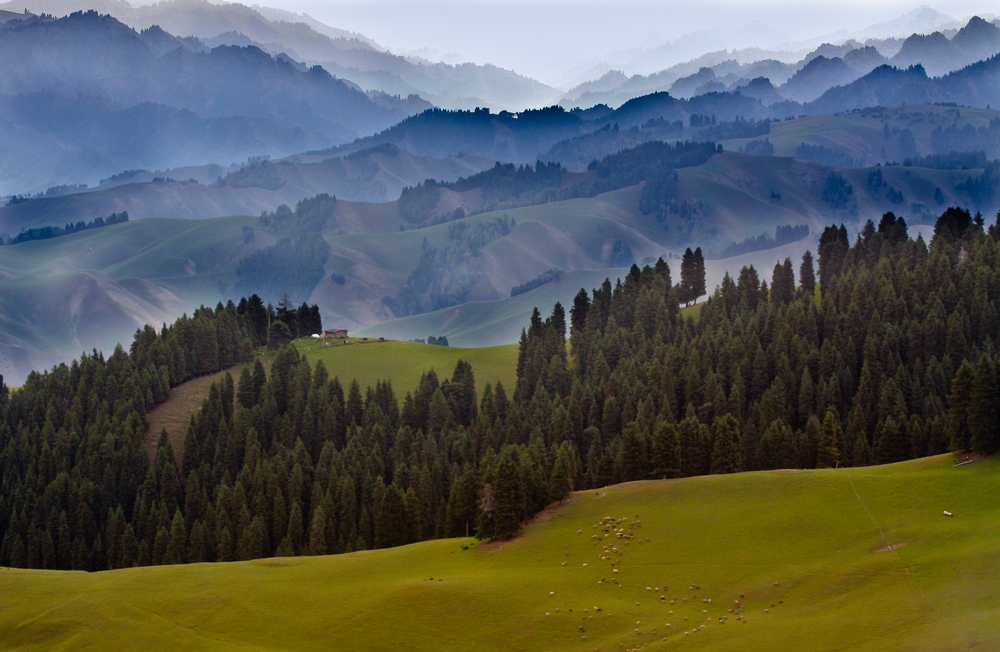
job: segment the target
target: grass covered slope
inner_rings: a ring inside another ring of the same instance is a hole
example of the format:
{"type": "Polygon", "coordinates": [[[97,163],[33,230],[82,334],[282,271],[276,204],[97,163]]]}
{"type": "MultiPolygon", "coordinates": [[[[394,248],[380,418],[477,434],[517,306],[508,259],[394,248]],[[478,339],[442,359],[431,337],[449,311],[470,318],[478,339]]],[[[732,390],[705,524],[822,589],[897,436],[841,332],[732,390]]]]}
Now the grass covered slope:
{"type": "MultiPolygon", "coordinates": [[[[518,350],[517,344],[479,348],[448,347],[397,341],[359,343],[342,346],[322,347],[315,339],[296,340],[297,346],[313,364],[322,360],[331,377],[338,376],[345,388],[355,379],[362,388],[375,386],[377,380],[390,380],[395,391],[401,396],[416,389],[422,374],[434,369],[440,380],[451,378],[458,360],[464,360],[472,365],[477,387],[481,390],[487,382],[494,386],[500,380],[509,394],[514,391],[518,350]]],[[[351,342],[358,342],[360,338],[352,338],[351,342]]]]}
{"type": "Polygon", "coordinates": [[[954,467],[951,455],[886,466],[818,471],[781,471],[632,483],[575,495],[568,505],[543,515],[518,539],[500,546],[455,539],[339,556],[133,569],[94,574],[0,569],[0,647],[99,649],[126,647],[136,649],[509,649],[621,650],[647,643],[652,649],[793,649],[946,650],[991,645],[1000,639],[1000,599],[994,582],[1000,571],[1000,505],[993,498],[1000,489],[1000,459],[954,467]]]}

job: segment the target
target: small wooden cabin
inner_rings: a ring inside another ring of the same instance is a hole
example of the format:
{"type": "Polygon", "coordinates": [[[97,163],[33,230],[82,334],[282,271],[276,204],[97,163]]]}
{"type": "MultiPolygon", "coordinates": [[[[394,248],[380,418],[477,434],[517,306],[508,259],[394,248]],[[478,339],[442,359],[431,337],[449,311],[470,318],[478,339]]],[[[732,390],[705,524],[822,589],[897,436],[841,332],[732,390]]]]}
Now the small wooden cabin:
{"type": "Polygon", "coordinates": [[[347,329],[325,329],[322,334],[322,339],[345,339],[348,337],[348,333],[347,329]]]}

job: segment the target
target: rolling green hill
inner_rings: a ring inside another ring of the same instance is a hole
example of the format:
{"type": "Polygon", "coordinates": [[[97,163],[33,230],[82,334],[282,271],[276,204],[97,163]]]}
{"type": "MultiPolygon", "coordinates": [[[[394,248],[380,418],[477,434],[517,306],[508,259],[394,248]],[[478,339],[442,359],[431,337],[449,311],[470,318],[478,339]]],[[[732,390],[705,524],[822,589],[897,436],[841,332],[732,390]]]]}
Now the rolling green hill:
{"type": "MultiPolygon", "coordinates": [[[[815,234],[827,224],[845,222],[852,227],[892,209],[912,223],[930,222],[948,205],[969,205],[970,197],[957,186],[979,170],[938,170],[897,166],[880,168],[883,186],[869,184],[869,168],[839,171],[852,190],[845,203],[835,207],[823,199],[824,183],[834,172],[827,166],[791,158],[753,156],[729,152],[713,156],[705,165],[678,170],[675,208],[660,216],[641,212],[642,184],[597,195],[478,214],[443,224],[407,230],[395,204],[339,201],[322,234],[331,250],[310,296],[300,298],[319,305],[326,324],[400,340],[446,334],[458,346],[496,345],[515,341],[533,307],[569,302],[580,287],[593,287],[620,274],[620,267],[664,256],[674,267],[674,280],[679,279],[679,257],[686,246],[702,246],[708,254],[733,241],[772,232],[779,225],[807,224],[815,234]],[[554,269],[566,272],[561,279],[511,299],[511,290],[554,269]],[[429,278],[432,287],[417,288],[427,306],[409,311],[395,307],[407,291],[429,278]],[[472,246],[477,233],[503,223],[508,226],[472,246]],[[426,247],[438,252],[422,263],[426,247]],[[616,250],[632,254],[616,259],[616,250]],[[889,188],[901,195],[891,200],[889,188]]],[[[290,234],[268,229],[255,217],[228,217],[205,220],[145,219],[53,239],[0,247],[0,305],[9,324],[0,331],[0,374],[18,384],[31,369],[45,367],[95,347],[108,350],[146,322],[159,323],[204,303],[212,304],[235,296],[239,261],[290,234]]],[[[777,261],[816,246],[811,237],[790,245],[707,264],[709,289],[725,274],[752,263],[766,276],[777,261]]],[[[478,190],[459,193],[443,189],[441,199],[476,210],[478,190]]],[[[281,296],[264,296],[275,303],[281,296]]]]}
{"type": "MultiPolygon", "coordinates": [[[[801,143],[826,147],[855,160],[858,166],[867,166],[888,161],[902,162],[908,156],[938,153],[945,154],[954,149],[960,151],[967,149],[966,143],[949,144],[948,139],[940,135],[935,138],[934,130],[954,127],[959,130],[967,128],[976,129],[988,127],[990,122],[1000,117],[1000,111],[990,109],[925,105],[909,105],[894,107],[880,107],[829,115],[805,116],[795,119],[772,123],[770,135],[722,141],[727,151],[736,151],[751,141],[767,138],[771,143],[777,156],[794,156],[801,143]],[[901,137],[902,130],[908,130],[913,137],[912,148],[909,152],[901,137]],[[884,130],[887,125],[891,133],[885,138],[884,130]]],[[[979,141],[974,148],[984,150],[989,158],[1000,155],[992,143],[979,141]]]]}
{"type": "Polygon", "coordinates": [[[545,512],[515,541],[499,544],[453,539],[348,555],[144,568],[95,573],[0,569],[0,647],[30,649],[407,649],[616,650],[637,648],[700,650],[927,650],[992,649],[1000,638],[1000,601],[994,581],[1000,571],[1000,507],[992,498],[1000,488],[1000,461],[993,459],[955,467],[950,455],[879,467],[809,471],[780,471],[633,483],[573,495],[568,504],[545,512]]]}
{"type": "MultiPolygon", "coordinates": [[[[48,225],[60,226],[83,219],[89,220],[126,210],[131,218],[164,217],[188,219],[201,219],[234,215],[258,215],[263,211],[272,211],[282,203],[294,206],[297,201],[324,192],[349,201],[385,202],[396,199],[403,188],[430,178],[449,181],[474,174],[492,165],[494,160],[468,156],[439,159],[416,156],[391,145],[362,151],[343,157],[300,155],[276,162],[266,161],[250,166],[224,168],[212,165],[153,173],[142,171],[129,176],[126,183],[116,180],[93,189],[60,196],[44,197],[0,207],[0,230],[15,234],[24,229],[48,225]]],[[[353,228],[351,232],[369,230],[353,228]]]]}
{"type": "Polygon", "coordinates": [[[361,387],[374,387],[377,380],[390,380],[396,392],[402,395],[416,388],[423,373],[434,370],[440,379],[450,378],[458,361],[463,359],[471,364],[480,390],[488,383],[495,385],[499,380],[510,393],[516,384],[516,368],[518,349],[517,344],[478,348],[447,347],[410,342],[394,341],[379,342],[375,340],[363,343],[359,337],[351,337],[349,346],[340,344],[324,347],[314,339],[297,340],[296,344],[311,362],[323,361],[331,377],[337,376],[345,386],[356,379],[361,387]]]}

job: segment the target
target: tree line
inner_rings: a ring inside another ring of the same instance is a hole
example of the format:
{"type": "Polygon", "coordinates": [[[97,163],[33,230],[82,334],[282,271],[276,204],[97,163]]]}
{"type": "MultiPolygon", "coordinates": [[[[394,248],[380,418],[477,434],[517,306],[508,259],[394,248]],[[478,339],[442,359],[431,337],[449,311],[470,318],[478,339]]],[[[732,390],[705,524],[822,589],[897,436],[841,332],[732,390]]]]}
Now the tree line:
{"type": "MultiPolygon", "coordinates": [[[[521,336],[513,393],[500,384],[478,388],[471,365],[460,361],[448,379],[429,371],[401,399],[389,381],[363,389],[355,382],[344,383],[288,346],[277,351],[268,374],[259,360],[215,386],[191,420],[178,463],[165,435],[151,464],[143,451],[145,390],[134,369],[152,369],[142,347],[33,376],[19,392],[4,393],[0,462],[0,564],[88,569],[350,551],[448,536],[509,537],[525,517],[577,490],[631,480],[762,469],[831,467],[890,462],[961,448],[987,452],[1000,448],[996,394],[1000,385],[998,302],[1000,298],[1000,229],[954,207],[938,219],[932,244],[909,238],[905,222],[891,213],[865,224],[852,244],[843,225],[823,231],[816,262],[808,252],[797,267],[788,259],[775,265],[770,284],[751,266],[723,279],[694,320],[679,309],[683,283],[674,284],[666,262],[631,270],[623,279],[577,295],[568,314],[559,303],[544,320],[536,308],[521,336]]],[[[249,320],[228,306],[212,318],[231,314],[249,338],[249,320]]],[[[150,344],[164,347],[154,330],[150,344]]]]}
{"type": "MultiPolygon", "coordinates": [[[[128,222],[129,216],[125,210],[120,213],[111,213],[107,218],[98,217],[89,222],[83,221],[78,221],[74,223],[67,223],[64,227],[52,226],[39,227],[23,230],[8,240],[7,244],[12,245],[32,241],[50,239],[84,231],[128,222]]],[[[4,243],[0,239],[0,244],[4,243]]]]}
{"type": "Polygon", "coordinates": [[[149,325],[136,331],[128,352],[119,345],[108,358],[96,351],[42,373],[31,372],[22,388],[12,391],[0,384],[0,565],[27,567],[95,570],[134,564],[136,558],[122,556],[119,545],[129,546],[130,532],[118,529],[125,518],[130,524],[137,497],[150,469],[145,443],[149,411],[167,399],[172,388],[191,379],[216,372],[248,359],[266,340],[269,323],[275,314],[255,295],[238,303],[203,307],[158,330],[149,325]]]}

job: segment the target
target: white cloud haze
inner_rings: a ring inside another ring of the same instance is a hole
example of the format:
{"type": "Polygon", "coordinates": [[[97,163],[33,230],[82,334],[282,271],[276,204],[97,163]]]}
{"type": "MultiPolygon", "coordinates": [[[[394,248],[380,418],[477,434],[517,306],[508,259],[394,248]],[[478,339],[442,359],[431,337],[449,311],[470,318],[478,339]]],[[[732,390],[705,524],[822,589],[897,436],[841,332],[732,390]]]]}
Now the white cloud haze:
{"type": "MultiPolygon", "coordinates": [[[[437,60],[491,63],[561,86],[593,64],[623,62],[623,50],[653,48],[695,31],[723,29],[740,46],[755,35],[771,42],[760,45],[772,46],[783,40],[799,42],[856,30],[897,17],[918,7],[916,3],[862,0],[810,3],[770,0],[747,2],[648,2],[602,3],[549,0],[539,2],[480,0],[429,2],[390,0],[266,0],[260,3],[309,14],[331,26],[361,32],[397,52],[416,53],[437,60]]],[[[958,19],[1000,12],[1000,3],[975,0],[929,3],[934,10],[958,19]]]]}

